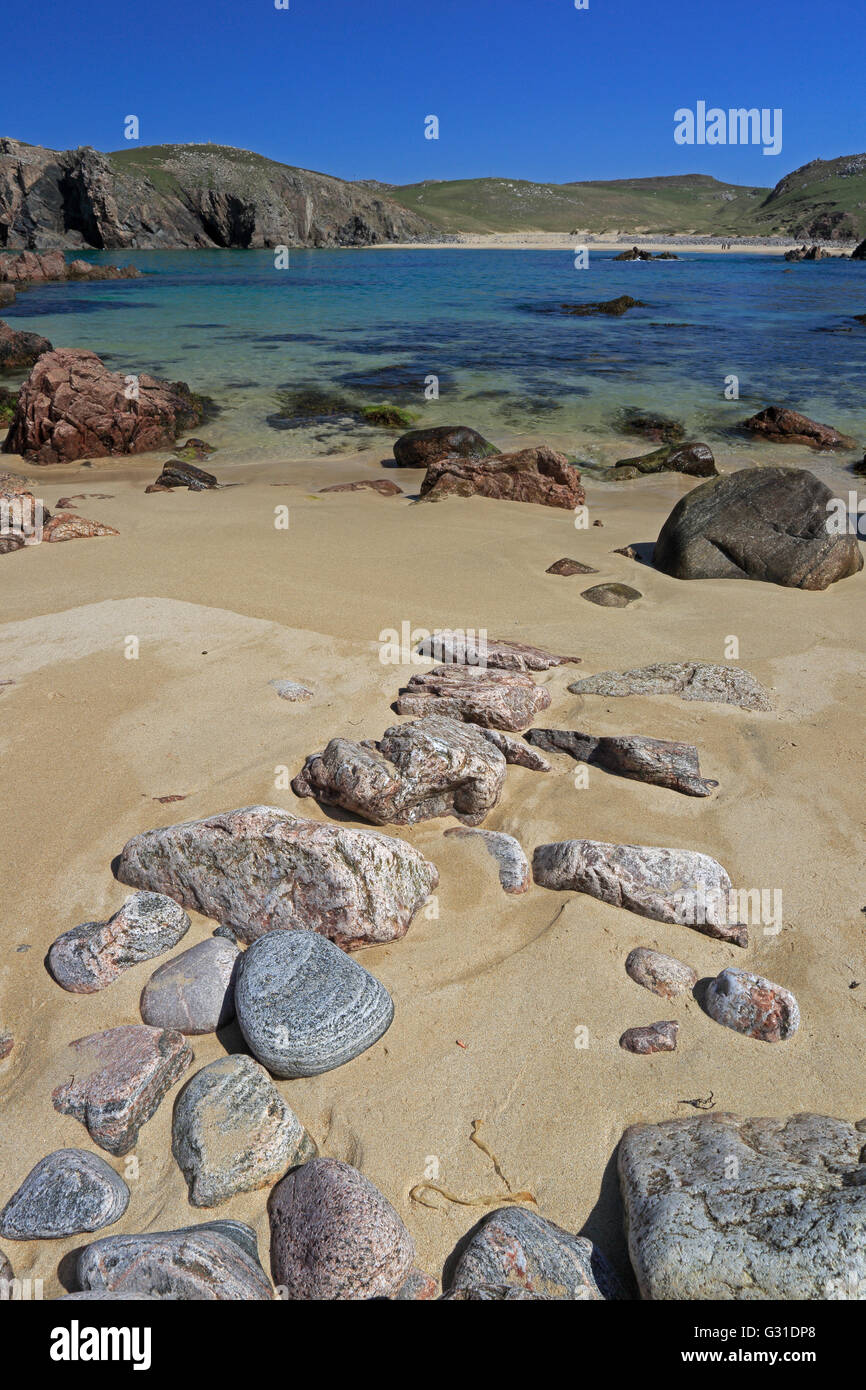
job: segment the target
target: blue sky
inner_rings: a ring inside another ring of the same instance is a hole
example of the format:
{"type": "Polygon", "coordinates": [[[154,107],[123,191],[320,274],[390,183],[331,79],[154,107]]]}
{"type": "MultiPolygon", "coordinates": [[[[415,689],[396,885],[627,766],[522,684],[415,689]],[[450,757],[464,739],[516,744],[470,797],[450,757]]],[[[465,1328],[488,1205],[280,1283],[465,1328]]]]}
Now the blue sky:
{"type": "Polygon", "coordinates": [[[589,9],[576,11],[573,0],[289,0],[289,10],[277,10],[271,0],[87,0],[82,6],[44,0],[36,6],[7,6],[3,24],[5,60],[0,88],[0,133],[59,149],[88,143],[104,150],[123,146],[124,116],[138,115],[142,144],[207,140],[253,149],[276,159],[348,178],[375,177],[395,183],[497,174],[554,181],[701,172],[734,182],[766,185],[811,159],[866,149],[862,88],[866,45],[861,0],[726,0],[722,5],[700,0],[589,0],[589,9]],[[673,143],[674,111],[701,101],[711,106],[783,108],[783,141],[781,154],[770,158],[755,146],[682,147],[673,143]],[[439,141],[424,139],[424,118],[433,113],[441,120],[439,141]]]}

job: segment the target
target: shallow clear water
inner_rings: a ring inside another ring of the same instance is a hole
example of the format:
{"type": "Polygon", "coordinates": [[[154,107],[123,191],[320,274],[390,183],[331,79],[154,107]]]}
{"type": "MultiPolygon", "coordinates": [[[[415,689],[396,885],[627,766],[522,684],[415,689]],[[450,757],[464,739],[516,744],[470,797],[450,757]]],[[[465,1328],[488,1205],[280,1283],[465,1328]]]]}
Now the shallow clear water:
{"type": "Polygon", "coordinates": [[[44,333],[57,346],[89,347],[116,369],[182,379],[219,402],[224,413],[206,430],[212,441],[247,458],[272,455],[287,458],[359,450],[394,438],[345,418],[277,431],[265,421],[279,409],[279,389],[335,390],[357,404],[397,403],[417,412],[419,424],[466,423],[499,438],[538,433],[586,458],[611,438],[611,419],[622,406],[651,407],[683,420],[690,435],[748,450],[749,444],[727,433],[738,421],[768,403],[789,404],[858,437],[862,431],[866,328],[851,317],[866,312],[866,265],[841,260],[787,266],[781,258],[741,254],[687,256],[675,262],[616,263],[609,252],[592,252],[590,269],[575,269],[571,252],[454,250],[292,251],[288,270],[275,270],[273,251],[91,253],[91,261],[136,264],[145,276],[132,282],[51,285],[26,291],[3,315],[17,326],[44,333]],[[536,312],[563,303],[610,299],[626,292],[647,303],[619,318],[536,312]],[[725,401],[723,384],[730,373],[740,378],[740,401],[725,401]],[[425,401],[425,378],[439,377],[440,400],[425,401]]]}

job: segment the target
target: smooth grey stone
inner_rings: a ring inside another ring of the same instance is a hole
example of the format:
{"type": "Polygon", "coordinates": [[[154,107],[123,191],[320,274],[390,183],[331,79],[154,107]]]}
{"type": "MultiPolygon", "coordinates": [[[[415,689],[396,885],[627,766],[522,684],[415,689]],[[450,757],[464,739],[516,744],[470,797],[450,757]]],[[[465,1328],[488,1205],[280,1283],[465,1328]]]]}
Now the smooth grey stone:
{"type": "Polygon", "coordinates": [[[176,946],[191,926],[189,915],[172,898],[160,893],[141,891],[129,896],[119,910],[105,922],[90,922],[79,925],[57,938],[49,950],[47,963],[50,974],[62,988],[75,993],[93,993],[105,988],[129,968],[160,955],[176,946]]]}
{"type": "Polygon", "coordinates": [[[77,1278],[83,1292],[101,1290],[115,1293],[146,1294],[179,1300],[261,1301],[273,1299],[272,1287],[259,1261],[255,1231],[238,1221],[222,1220],[166,1232],[111,1236],[90,1244],[80,1254],[77,1263],[77,1278]]]}
{"type": "Polygon", "coordinates": [[[173,1153],[188,1183],[190,1203],[200,1207],[217,1206],[237,1193],[273,1186],[293,1166],[315,1155],[316,1146],[293,1111],[288,1107],[263,1066],[244,1054],[219,1059],[200,1070],[182,1090],[176,1103],[173,1121],[173,1153]]]}
{"type": "Polygon", "coordinates": [[[572,1234],[525,1207],[509,1206],[494,1210],[483,1220],[461,1252],[448,1281],[448,1293],[488,1286],[513,1286],[555,1300],[599,1301],[624,1298],[625,1294],[616,1275],[599,1249],[589,1239],[572,1234]]]}
{"type": "Polygon", "coordinates": [[[276,1076],[286,1078],[315,1075],[336,1068],[366,1050],[384,1034],[393,1019],[394,1005],[385,987],[353,959],[318,933],[307,931],[273,931],[253,943],[244,954],[238,970],[235,996],[237,1020],[252,1054],[276,1076]]]}
{"type": "Polygon", "coordinates": [[[234,1016],[234,974],[240,951],[231,941],[215,936],[190,948],[159,967],[150,978],[142,991],[140,1006],[141,1017],[148,1025],[177,1030],[189,1036],[213,1032],[229,1023],[234,1016]]]}
{"type": "Polygon", "coordinates": [[[13,1240],[54,1239],[96,1230],[116,1222],[126,1211],[130,1197],[126,1182],[100,1157],[82,1149],[61,1149],[46,1156],[34,1167],[0,1213],[0,1235],[13,1240]]]}

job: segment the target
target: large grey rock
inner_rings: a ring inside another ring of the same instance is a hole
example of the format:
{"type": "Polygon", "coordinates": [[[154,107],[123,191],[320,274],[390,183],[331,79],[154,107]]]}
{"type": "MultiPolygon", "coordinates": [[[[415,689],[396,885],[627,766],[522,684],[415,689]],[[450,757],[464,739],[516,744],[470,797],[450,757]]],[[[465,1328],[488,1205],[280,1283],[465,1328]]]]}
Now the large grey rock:
{"type": "Polygon", "coordinates": [[[677,694],[684,700],[731,704],[743,709],[767,711],[773,707],[766,692],[749,672],[735,666],[696,662],[659,663],[620,672],[608,671],[572,683],[567,687],[570,693],[620,697],[634,695],[677,694]]]}
{"type": "Polygon", "coordinates": [[[126,1182],[100,1157],[82,1149],[60,1149],[46,1156],[34,1167],[0,1213],[0,1236],[16,1240],[54,1239],[97,1230],[118,1221],[128,1206],[130,1195],[126,1182]]]}
{"type": "Polygon", "coordinates": [[[448,1293],[494,1286],[517,1287],[535,1295],[557,1300],[600,1301],[625,1297],[620,1282],[602,1252],[587,1238],[574,1235],[525,1207],[507,1206],[489,1213],[474,1232],[455,1261],[448,1282],[448,1293]]]}
{"type": "Polygon", "coordinates": [[[438,872],[413,846],[378,833],[300,819],[280,808],[257,806],[146,832],[129,841],[112,867],[119,881],[168,893],[178,901],[232,928],[238,937],[249,942],[274,929],[305,929],[319,932],[347,948],[394,940],[404,936],[413,917],[438,882],[438,872]]]}
{"type": "Polygon", "coordinates": [[[528,742],[547,751],[564,751],[577,760],[598,766],[611,773],[671,789],[692,796],[708,796],[719,783],[701,777],[697,750],[693,745],[638,736],[593,736],[573,730],[530,729],[525,736],[528,742]]]}
{"type": "Polygon", "coordinates": [[[101,1290],[114,1293],[141,1294],[185,1301],[256,1301],[273,1299],[273,1291],[259,1260],[255,1231],[238,1221],[221,1220],[171,1231],[106,1237],[86,1247],[77,1260],[77,1278],[83,1292],[101,1290]]]}
{"type": "Polygon", "coordinates": [[[736,901],[728,873],[717,861],[702,853],[678,849],[614,844],[584,840],[571,840],[541,845],[534,851],[533,878],[538,885],[552,889],[578,891],[658,921],[691,925],[704,934],[742,946],[747,945],[747,928],[742,924],[729,922],[729,904],[736,901]]]}
{"type": "Polygon", "coordinates": [[[130,895],[122,906],[108,921],[84,923],[61,935],[53,944],[48,954],[48,967],[54,979],[66,990],[77,993],[92,993],[106,987],[128,968],[160,955],[174,947],[188,931],[190,923],[189,915],[171,898],[155,892],[138,892],[130,895]]]}
{"type": "Polygon", "coordinates": [[[238,1193],[271,1186],[292,1167],[315,1155],[315,1145],[299,1120],[284,1100],[263,1067],[246,1055],[223,1057],[200,1070],[183,1088],[176,1103],[173,1120],[173,1153],[188,1183],[190,1203],[200,1207],[214,1207],[238,1193]]]}
{"type": "Polygon", "coordinates": [[[395,1008],[386,988],[360,965],[319,934],[308,932],[273,932],[253,943],[245,952],[239,968],[236,986],[236,1015],[243,1035],[254,1056],[278,1077],[287,1078],[316,1075],[338,1067],[372,1046],[390,1026],[395,1008]]]}
{"type": "Polygon", "coordinates": [[[654,565],[660,570],[679,579],[752,579],[811,590],[823,590],[833,582],[856,574],[864,564],[856,534],[838,534],[830,530],[832,491],[809,470],[782,468],[753,468],[710,479],[679,500],[661,529],[654,551],[654,565]]]}
{"type": "Polygon", "coordinates": [[[866,1167],[860,1161],[863,1138],[850,1123],[820,1115],[748,1119],[721,1113],[632,1126],[626,1131],[619,1148],[619,1171],[631,1259],[643,1298],[658,1300],[789,1300],[864,1299],[866,1290],[866,1167]]]}
{"type": "Polygon", "coordinates": [[[143,1021],[152,1026],[175,1030],[190,1035],[210,1033],[227,1024],[234,1016],[234,975],[240,952],[233,942],[220,937],[213,937],[188,949],[159,967],[152,975],[142,991],[140,1009],[143,1021]]]}
{"type": "Polygon", "coordinates": [[[506,775],[506,759],[476,728],[453,719],[433,716],[388,728],[380,741],[353,742],[342,738],[331,739],[323,752],[309,756],[291,785],[297,796],[311,796],[326,804],[338,805],[377,824],[408,824],[452,814],[468,825],[477,825],[499,802],[506,775]]]}
{"type": "Polygon", "coordinates": [[[515,670],[488,670],[464,665],[438,666],[429,672],[414,675],[399,695],[396,706],[398,714],[420,717],[435,715],[514,732],[524,730],[539,712],[549,707],[552,698],[545,687],[537,685],[527,673],[515,670]]]}
{"type": "Polygon", "coordinates": [[[752,972],[733,968],[726,968],[708,986],[704,1004],[710,1017],[724,1026],[760,1040],[771,1042],[787,1040],[798,1030],[800,1019],[799,1008],[795,997],[788,989],[752,972]]]}
{"type": "Polygon", "coordinates": [[[271,1265],[274,1282],[290,1300],[363,1300],[392,1297],[403,1288],[414,1263],[414,1246],[410,1234],[395,1209],[367,1178],[348,1164],[329,1157],[319,1157],[290,1172],[273,1190],[268,1203],[271,1229],[271,1265]]]}

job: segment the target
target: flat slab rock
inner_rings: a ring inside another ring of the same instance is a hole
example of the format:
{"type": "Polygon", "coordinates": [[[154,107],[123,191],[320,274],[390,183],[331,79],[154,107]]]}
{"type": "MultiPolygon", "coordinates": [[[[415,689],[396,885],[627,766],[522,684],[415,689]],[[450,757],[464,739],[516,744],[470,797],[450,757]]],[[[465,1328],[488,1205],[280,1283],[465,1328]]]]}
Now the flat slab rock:
{"type": "Polygon", "coordinates": [[[71,1079],[56,1088],[52,1094],[54,1109],[82,1121],[96,1144],[114,1155],[124,1155],[134,1148],[140,1128],[155,1112],[165,1094],[188,1068],[193,1059],[192,1049],[181,1033],[139,1025],[125,1025],[81,1038],[69,1044],[71,1079]]]}
{"type": "Polygon", "coordinates": [[[574,1235],[527,1208],[509,1205],[494,1211],[484,1218],[456,1257],[451,1256],[452,1268],[446,1267],[447,1292],[451,1297],[459,1290],[469,1291],[492,1286],[520,1289],[530,1294],[556,1300],[601,1301],[625,1298],[619,1279],[600,1250],[590,1239],[574,1235]]]}
{"type": "Polygon", "coordinates": [[[271,1265],[274,1282],[292,1300],[359,1300],[394,1296],[405,1285],[414,1265],[414,1244],[405,1224],[381,1192],[360,1171],[334,1158],[319,1157],[291,1172],[274,1188],[268,1203],[271,1232],[271,1265]]]}
{"type": "Polygon", "coordinates": [[[415,674],[400,693],[396,705],[397,713],[418,717],[437,715],[513,732],[524,730],[539,712],[549,707],[551,700],[549,690],[535,683],[529,674],[520,671],[484,670],[469,666],[443,664],[428,672],[415,674]]]}
{"type": "Polygon", "coordinates": [[[457,827],[445,831],[446,836],[456,836],[460,838],[479,838],[488,852],[498,862],[500,884],[506,893],[513,895],[525,893],[530,885],[530,871],[526,856],[518,841],[513,837],[503,832],[457,827]]]}
{"type": "Polygon", "coordinates": [[[727,872],[717,861],[702,853],[671,848],[620,845],[586,840],[571,840],[540,845],[534,852],[532,871],[535,882],[546,888],[578,891],[661,922],[688,924],[704,934],[744,947],[749,937],[745,925],[729,922],[726,907],[732,884],[727,872]]]}
{"type": "Polygon", "coordinates": [[[661,1052],[671,1052],[676,1050],[679,1030],[678,1021],[668,1020],[647,1025],[631,1027],[620,1036],[619,1044],[622,1049],[638,1055],[646,1055],[661,1052]]]}
{"type": "Polygon", "coordinates": [[[298,1118],[283,1099],[264,1067],[245,1054],[221,1058],[200,1070],[181,1090],[175,1106],[172,1130],[172,1151],[187,1181],[191,1205],[213,1208],[239,1193],[270,1187],[291,1168],[313,1156],[317,1149],[298,1118]]]}
{"type": "Polygon", "coordinates": [[[474,495],[503,500],[533,503],[572,510],[586,501],[579,470],[563,455],[545,445],[482,459],[469,459],[453,456],[437,459],[430,463],[420,489],[421,499],[433,502],[450,494],[465,497],[474,495]]]}
{"type": "Polygon", "coordinates": [[[374,491],[383,496],[403,495],[403,490],[390,480],[382,479],[366,479],[331,485],[319,489],[319,493],[343,492],[369,490],[374,491]]]}
{"type": "Polygon", "coordinates": [[[565,752],[577,760],[600,767],[609,772],[694,796],[708,797],[719,782],[701,778],[697,749],[692,745],[637,736],[594,737],[577,731],[549,729],[530,729],[525,736],[527,741],[548,751],[565,752]]]}
{"type": "Polygon", "coordinates": [[[299,819],[279,807],[256,806],[146,832],[129,841],[112,867],[120,882],[167,893],[185,906],[230,927],[239,939],[250,943],[271,930],[301,929],[319,932],[348,949],[404,937],[412,918],[438,883],[438,870],[408,843],[379,833],[299,819]]]}
{"type": "Polygon", "coordinates": [[[273,1299],[272,1288],[259,1260],[255,1232],[240,1221],[221,1220],[167,1232],[110,1236],[88,1245],[77,1260],[77,1279],[82,1291],[101,1291],[134,1296],[141,1294],[182,1301],[256,1301],[273,1299]]]}
{"type": "Polygon", "coordinates": [[[238,972],[235,997],[237,1020],[252,1054],[277,1077],[288,1078],[317,1075],[343,1065],[374,1044],[390,1027],[395,1008],[386,988],[353,959],[320,935],[310,932],[273,932],[253,943],[243,955],[238,972]]]}
{"type": "Polygon", "coordinates": [[[55,981],[68,991],[76,993],[91,993],[101,990],[118,978],[127,969],[171,950],[183,938],[190,926],[189,916],[172,898],[153,892],[138,892],[129,896],[123,905],[108,921],[84,923],[61,935],[53,944],[48,953],[48,968],[55,981]]]}
{"type": "Polygon", "coordinates": [[[773,708],[768,694],[749,672],[735,666],[696,662],[659,663],[620,672],[609,671],[574,682],[567,687],[570,693],[623,697],[633,695],[662,695],[675,694],[684,700],[729,704],[743,709],[766,711],[773,708]]]}
{"type": "Polygon", "coordinates": [[[705,999],[705,1008],[710,1017],[725,1026],[748,1036],[768,1042],[786,1041],[798,1030],[800,1019],[799,1008],[795,997],[788,989],[751,972],[727,967],[708,986],[705,999]]]}
{"type": "Polygon", "coordinates": [[[234,1016],[234,977],[240,952],[233,942],[220,937],[213,937],[188,949],[159,967],[149,979],[141,994],[140,1011],[145,1024],[163,1029],[173,1029],[188,1035],[199,1035],[213,1032],[229,1023],[234,1016]]]}
{"type": "Polygon", "coordinates": [[[553,654],[541,648],[502,639],[491,639],[485,634],[454,630],[440,630],[420,642],[415,650],[418,655],[447,664],[462,664],[482,668],[521,671],[542,671],[565,664],[580,664],[581,657],[553,654]]]}
{"type": "Polygon", "coordinates": [[[630,586],[619,582],[612,582],[596,585],[582,592],[581,597],[597,606],[619,608],[624,608],[642,597],[642,593],[630,586]]]}
{"type": "Polygon", "coordinates": [[[674,998],[692,991],[698,980],[697,972],[691,967],[675,958],[648,948],[637,947],[630,952],[625,963],[625,969],[630,978],[645,988],[664,998],[674,998]]]}
{"type": "Polygon", "coordinates": [[[117,1222],[128,1207],[130,1195],[126,1182],[100,1157],[82,1149],[60,1149],[40,1160],[0,1212],[0,1236],[14,1240],[55,1239],[96,1230],[117,1222]]]}
{"type": "Polygon", "coordinates": [[[598,573],[599,571],[593,567],[571,558],[564,557],[550,565],[545,572],[558,576],[568,577],[578,574],[582,575],[598,573]]]}
{"type": "Polygon", "coordinates": [[[313,797],[325,804],[337,805],[376,824],[410,824],[452,814],[469,825],[477,825],[499,803],[506,775],[506,758],[474,727],[450,718],[433,716],[389,728],[379,741],[354,742],[340,738],[332,739],[321,753],[310,755],[291,786],[298,797],[313,797]]]}
{"type": "Polygon", "coordinates": [[[630,1256],[644,1300],[790,1300],[863,1299],[866,1288],[866,1170],[860,1161],[863,1139],[851,1123],[806,1113],[787,1118],[744,1119],[732,1114],[717,1113],[630,1127],[621,1139],[618,1162],[630,1256]]]}

